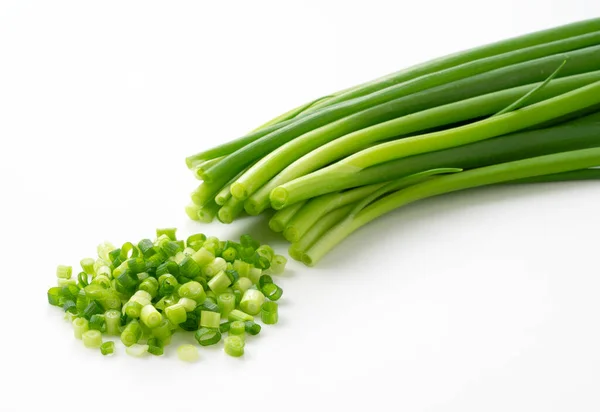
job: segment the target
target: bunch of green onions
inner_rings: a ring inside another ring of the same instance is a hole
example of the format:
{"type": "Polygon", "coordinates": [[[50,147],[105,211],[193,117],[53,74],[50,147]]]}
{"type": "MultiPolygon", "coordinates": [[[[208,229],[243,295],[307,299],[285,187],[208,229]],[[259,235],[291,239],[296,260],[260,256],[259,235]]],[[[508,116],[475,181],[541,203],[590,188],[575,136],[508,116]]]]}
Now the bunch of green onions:
{"type": "MultiPolygon", "coordinates": [[[[127,353],[136,356],[147,354],[161,356],[176,331],[194,332],[195,339],[202,347],[217,344],[226,332],[225,352],[233,356],[240,356],[244,353],[245,335],[257,335],[262,329],[255,319],[259,314],[264,324],[275,324],[278,320],[278,302],[283,292],[270,275],[283,273],[286,262],[285,257],[275,254],[272,248],[257,241],[248,235],[241,236],[240,242],[224,241],[198,233],[185,240],[177,240],[175,228],[157,229],[156,240],[144,239],[136,244],[127,242],[118,248],[109,243],[99,244],[97,258],[86,258],[80,261],[81,270],[74,279],[72,266],[57,266],[57,286],[48,289],[48,303],[62,308],[68,320],[72,322],[75,337],[82,340],[86,347],[99,348],[103,355],[114,353],[114,341],[103,342],[103,335],[118,336],[127,349],[127,353]]],[[[189,362],[198,358],[197,348],[184,344],[177,352],[180,358],[189,362]]]]}
{"type": "Polygon", "coordinates": [[[227,224],[242,214],[258,215],[271,209],[276,210],[268,225],[291,242],[290,256],[312,266],[344,238],[373,219],[414,201],[459,190],[493,184],[598,179],[600,160],[600,17],[529,34],[439,58],[315,100],[283,114],[238,139],[188,157],[187,165],[202,183],[193,192],[186,210],[191,219],[209,222],[215,217],[227,224]]]}

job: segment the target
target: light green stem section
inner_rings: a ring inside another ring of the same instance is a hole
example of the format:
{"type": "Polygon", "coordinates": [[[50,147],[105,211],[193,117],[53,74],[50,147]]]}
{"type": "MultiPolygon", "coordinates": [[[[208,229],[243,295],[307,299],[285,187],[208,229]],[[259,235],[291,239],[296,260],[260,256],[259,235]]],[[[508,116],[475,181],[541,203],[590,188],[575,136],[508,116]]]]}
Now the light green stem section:
{"type": "Polygon", "coordinates": [[[305,264],[311,266],[316,263],[335,246],[357,229],[382,215],[407,204],[426,198],[461,190],[520,179],[584,169],[600,165],[600,148],[592,148],[543,156],[485,167],[445,176],[437,177],[398,191],[372,203],[353,216],[342,221],[322,237],[304,254],[302,259],[305,264]]]}
{"type": "Polygon", "coordinates": [[[359,152],[332,165],[282,185],[273,190],[270,197],[274,209],[286,206],[306,197],[317,185],[323,186],[334,180],[350,176],[369,166],[422,153],[431,152],[483,140],[528,128],[584,109],[600,103],[600,82],[595,82],[586,86],[513,112],[443,131],[425,134],[381,144],[359,152]]]}
{"type": "MultiPolygon", "coordinates": [[[[495,92],[426,110],[374,125],[345,135],[317,148],[293,162],[253,194],[246,202],[246,210],[251,214],[258,214],[270,205],[269,195],[273,189],[285,183],[314,171],[334,161],[367,148],[380,141],[428,129],[494,114],[510,105],[512,107],[516,100],[528,94],[528,105],[536,103],[581,87],[600,80],[600,70],[555,80],[536,83],[495,92]],[[533,90],[538,90],[535,94],[529,95],[533,90]]],[[[277,150],[282,151],[296,148],[296,142],[302,143],[306,137],[319,133],[332,125],[307,133],[277,150]]]]}

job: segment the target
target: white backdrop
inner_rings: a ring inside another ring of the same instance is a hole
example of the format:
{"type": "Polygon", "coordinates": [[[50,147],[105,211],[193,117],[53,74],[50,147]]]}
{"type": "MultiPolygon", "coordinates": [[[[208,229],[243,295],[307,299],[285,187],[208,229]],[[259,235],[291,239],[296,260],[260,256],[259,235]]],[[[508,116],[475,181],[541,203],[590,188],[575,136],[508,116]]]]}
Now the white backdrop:
{"type": "Polygon", "coordinates": [[[76,264],[105,239],[118,243],[153,235],[155,227],[178,226],[182,236],[201,231],[226,238],[249,232],[285,251],[286,243],[266,229],[263,219],[246,219],[231,226],[188,222],[183,209],[196,182],[183,164],[186,156],[240,135],[277,114],[316,97],[440,55],[527,32],[600,15],[600,3],[592,0],[487,2],[470,0],[398,2],[128,1],[0,1],[0,241],[1,267],[0,411],[42,410],[101,410],[113,406],[123,410],[300,410],[355,409],[419,411],[599,411],[600,359],[600,283],[597,238],[600,183],[592,182],[484,189],[428,200],[388,215],[353,235],[312,270],[293,262],[280,282],[285,291],[280,310],[281,323],[249,342],[244,359],[231,359],[219,349],[201,349],[201,361],[188,365],[177,360],[172,346],[164,358],[128,358],[119,342],[116,355],[107,359],[75,340],[60,311],[46,304],[45,290],[53,284],[56,264],[76,264]]]}

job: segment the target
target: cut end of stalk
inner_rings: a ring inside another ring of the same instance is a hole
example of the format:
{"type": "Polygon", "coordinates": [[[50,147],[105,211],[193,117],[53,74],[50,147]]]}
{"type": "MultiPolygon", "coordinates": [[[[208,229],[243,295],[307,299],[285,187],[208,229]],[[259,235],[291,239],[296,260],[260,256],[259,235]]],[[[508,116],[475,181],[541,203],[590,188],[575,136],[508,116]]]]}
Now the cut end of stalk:
{"type": "Polygon", "coordinates": [[[269,224],[270,229],[274,231],[275,232],[281,232],[284,230],[284,226],[282,222],[280,220],[271,218],[273,219],[270,219],[269,224]]]}
{"type": "Polygon", "coordinates": [[[284,231],[284,237],[290,242],[296,242],[300,240],[300,236],[299,232],[296,228],[292,226],[288,226],[284,231]]]}
{"type": "Polygon", "coordinates": [[[196,204],[192,203],[185,207],[185,211],[189,218],[196,221],[200,220],[198,214],[200,210],[200,209],[196,204]]]}
{"type": "Polygon", "coordinates": [[[302,253],[302,258],[301,260],[305,265],[310,267],[314,266],[315,263],[311,257],[306,253],[304,253],[303,255],[302,253]]]}
{"type": "Polygon", "coordinates": [[[264,209],[259,203],[252,199],[249,199],[245,202],[244,207],[245,211],[250,215],[259,215],[264,209]]]}
{"type": "Polygon", "coordinates": [[[233,197],[240,200],[245,200],[248,196],[245,186],[242,183],[236,182],[231,185],[231,189],[230,190],[233,197]]]}
{"type": "Polygon", "coordinates": [[[202,208],[199,209],[197,214],[198,218],[199,219],[195,219],[205,223],[210,223],[212,222],[214,218],[214,214],[210,211],[202,208]]]}
{"type": "Polygon", "coordinates": [[[288,197],[288,191],[281,187],[276,187],[270,194],[270,199],[272,207],[277,210],[281,209],[286,206],[286,204],[288,197]]]}
{"type": "Polygon", "coordinates": [[[223,223],[228,224],[233,222],[233,217],[231,212],[229,208],[227,207],[223,207],[219,209],[217,216],[219,220],[223,223]]]}
{"type": "Polygon", "coordinates": [[[199,180],[205,181],[205,171],[201,168],[197,168],[192,171],[195,173],[193,173],[195,177],[199,180]]]}
{"type": "Polygon", "coordinates": [[[224,205],[227,201],[228,199],[226,196],[218,195],[216,196],[215,197],[215,203],[220,206],[224,205]]]}
{"type": "Polygon", "coordinates": [[[298,248],[297,244],[291,244],[288,250],[288,254],[289,254],[291,258],[297,261],[302,261],[302,257],[303,251],[299,248],[298,248]]]}

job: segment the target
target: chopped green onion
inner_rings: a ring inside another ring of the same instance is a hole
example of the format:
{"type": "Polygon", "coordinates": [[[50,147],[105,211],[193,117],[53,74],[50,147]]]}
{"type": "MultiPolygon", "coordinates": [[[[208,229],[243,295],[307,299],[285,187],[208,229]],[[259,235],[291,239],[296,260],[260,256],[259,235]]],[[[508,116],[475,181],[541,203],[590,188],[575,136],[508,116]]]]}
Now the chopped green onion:
{"type": "Polygon", "coordinates": [[[164,343],[159,339],[155,337],[148,339],[148,352],[153,355],[156,356],[162,356],[164,353],[164,343]]]}
{"type": "Polygon", "coordinates": [[[261,330],[261,326],[250,320],[246,320],[248,321],[245,321],[245,328],[246,332],[253,336],[259,334],[261,330]]]}
{"type": "Polygon", "coordinates": [[[154,328],[160,325],[162,321],[162,316],[152,304],[148,304],[143,306],[141,310],[140,318],[141,322],[150,328],[154,328]]]}
{"type": "Polygon", "coordinates": [[[113,341],[109,341],[102,343],[100,346],[100,350],[103,356],[104,355],[109,355],[114,353],[114,346],[115,346],[113,341]]]}
{"type": "Polygon", "coordinates": [[[193,258],[189,257],[185,257],[179,265],[179,274],[188,278],[192,278],[200,274],[201,270],[200,266],[193,258]]]}
{"type": "Polygon", "coordinates": [[[89,331],[85,331],[82,335],[82,340],[84,344],[85,347],[92,348],[99,348],[102,344],[102,336],[100,331],[96,330],[87,330],[89,331]]]}
{"type": "Polygon", "coordinates": [[[137,357],[141,357],[147,354],[148,353],[149,345],[145,344],[140,344],[134,343],[126,348],[126,353],[131,356],[137,357]]]}
{"type": "Polygon", "coordinates": [[[251,267],[248,277],[252,282],[253,284],[257,284],[262,274],[262,270],[258,268],[254,267],[251,267]]]}
{"type": "Polygon", "coordinates": [[[221,333],[219,329],[216,329],[203,327],[197,330],[194,336],[197,342],[202,346],[209,346],[218,343],[221,339],[221,333]]]}
{"type": "Polygon", "coordinates": [[[203,268],[203,272],[206,276],[211,277],[212,277],[218,274],[219,272],[227,270],[227,263],[224,259],[220,257],[216,257],[214,260],[203,268]]]}
{"type": "Polygon", "coordinates": [[[60,265],[57,267],[56,274],[57,278],[62,279],[70,279],[72,275],[72,267],[70,266],[60,265]]]}
{"type": "Polygon", "coordinates": [[[104,315],[106,326],[106,333],[109,335],[116,335],[114,336],[120,335],[121,315],[119,311],[114,309],[110,309],[105,312],[104,315]]]}
{"type": "Polygon", "coordinates": [[[189,344],[185,344],[177,347],[177,354],[179,359],[186,362],[195,362],[199,360],[199,354],[198,349],[193,345],[189,344]]]}
{"type": "Polygon", "coordinates": [[[159,339],[164,342],[166,340],[171,337],[172,333],[172,329],[171,327],[172,325],[169,320],[165,319],[163,319],[159,325],[151,330],[151,334],[155,337],[159,339]]]}
{"type": "Polygon", "coordinates": [[[67,313],[69,313],[75,315],[77,312],[76,304],[75,301],[71,300],[67,300],[63,305],[63,310],[67,313]]]}
{"type": "Polygon", "coordinates": [[[215,312],[220,312],[218,305],[215,302],[212,298],[207,298],[200,306],[203,310],[215,312]]]}
{"type": "Polygon", "coordinates": [[[192,258],[196,263],[202,267],[207,265],[212,262],[215,258],[215,257],[214,253],[213,253],[204,247],[201,247],[198,251],[191,256],[192,258]]]}
{"type": "Polygon", "coordinates": [[[89,330],[89,323],[87,319],[83,318],[75,318],[72,323],[73,327],[74,333],[75,338],[80,339],[82,339],[82,335],[89,330]]]}
{"type": "Polygon", "coordinates": [[[180,297],[185,298],[189,298],[194,300],[199,304],[203,303],[206,298],[206,294],[203,287],[199,282],[195,281],[190,281],[185,283],[178,289],[178,293],[180,297]]]}
{"type": "Polygon", "coordinates": [[[240,277],[237,282],[233,284],[233,289],[236,290],[240,291],[242,294],[252,287],[253,284],[251,280],[245,277],[240,277]]]}
{"type": "Polygon", "coordinates": [[[222,258],[226,260],[228,262],[234,262],[237,256],[237,250],[232,247],[228,247],[230,248],[225,249],[222,254],[222,258]]]}
{"type": "Polygon", "coordinates": [[[232,321],[229,330],[229,334],[232,335],[238,335],[245,336],[246,328],[246,324],[242,321],[232,321]]]}
{"type": "Polygon", "coordinates": [[[142,290],[146,292],[153,298],[157,296],[159,285],[157,279],[153,277],[147,277],[141,282],[139,286],[139,290],[142,290]]]}
{"type": "Polygon", "coordinates": [[[195,300],[188,298],[183,297],[179,299],[178,304],[182,305],[186,311],[186,312],[190,312],[194,310],[196,308],[197,304],[195,300]]]}
{"type": "Polygon", "coordinates": [[[238,273],[240,277],[249,277],[249,274],[252,267],[250,264],[241,260],[235,260],[233,263],[233,269],[238,273]]]}
{"type": "Polygon", "coordinates": [[[128,323],[122,332],[120,337],[122,342],[125,346],[130,346],[137,343],[140,339],[142,335],[142,329],[140,325],[137,320],[132,320],[129,324],[128,323]]]}
{"type": "Polygon", "coordinates": [[[72,279],[57,278],[57,285],[61,287],[66,286],[72,285],[76,286],[76,280],[72,279]]]}
{"type": "Polygon", "coordinates": [[[287,264],[287,260],[284,256],[280,255],[274,255],[272,262],[271,260],[271,265],[270,269],[273,274],[280,274],[284,272],[286,264],[287,264]]]}
{"type": "Polygon", "coordinates": [[[156,231],[156,237],[158,238],[162,236],[163,235],[167,236],[170,240],[175,241],[177,240],[176,235],[177,228],[157,228],[156,231]]]}
{"type": "Polygon", "coordinates": [[[105,323],[106,325],[105,316],[102,314],[96,314],[92,316],[91,317],[89,321],[89,329],[92,330],[97,330],[101,332],[101,333],[105,331],[106,328],[105,323]]]}
{"type": "Polygon", "coordinates": [[[61,291],[61,287],[55,286],[57,287],[52,287],[48,290],[47,295],[48,300],[49,304],[50,304],[54,306],[61,306],[60,300],[61,301],[60,295],[61,291]]]}
{"type": "Polygon", "coordinates": [[[213,277],[208,281],[208,285],[211,290],[216,293],[221,293],[225,291],[231,284],[231,279],[224,271],[220,271],[213,277]]]}
{"type": "Polygon", "coordinates": [[[244,294],[240,303],[240,307],[242,311],[250,315],[256,315],[260,313],[261,307],[265,300],[265,296],[261,291],[254,289],[248,289],[244,294]]]}
{"type": "Polygon", "coordinates": [[[280,299],[283,293],[283,290],[277,285],[273,283],[268,283],[261,289],[265,296],[267,298],[272,301],[276,301],[280,299]]]}
{"type": "Polygon", "coordinates": [[[176,325],[186,321],[187,313],[183,305],[177,303],[172,305],[165,308],[164,312],[168,320],[172,323],[176,325]]]}
{"type": "Polygon", "coordinates": [[[224,343],[224,349],[227,354],[234,357],[241,357],[244,353],[244,349],[245,343],[244,339],[239,336],[232,335],[234,336],[229,336],[225,338],[224,343]]]}
{"type": "Polygon", "coordinates": [[[217,302],[222,318],[226,318],[231,311],[235,309],[236,305],[235,296],[233,293],[223,293],[217,296],[217,302]]]}
{"type": "Polygon", "coordinates": [[[237,309],[234,309],[234,310],[230,312],[228,316],[228,320],[233,321],[239,320],[242,321],[252,321],[254,320],[253,316],[250,315],[237,309]]]}
{"type": "Polygon", "coordinates": [[[96,300],[92,300],[84,310],[83,313],[83,317],[84,317],[89,320],[91,316],[96,314],[100,314],[104,312],[104,310],[102,307],[96,300]]]}
{"type": "Polygon", "coordinates": [[[86,274],[91,275],[95,275],[94,264],[95,264],[95,260],[91,258],[85,258],[80,261],[80,263],[81,267],[86,274]]]}
{"type": "Polygon", "coordinates": [[[278,321],[278,303],[270,301],[267,301],[263,303],[261,310],[261,320],[266,324],[276,324],[278,321]]]}
{"type": "Polygon", "coordinates": [[[220,322],[220,318],[221,316],[219,312],[207,311],[202,310],[204,311],[201,311],[200,326],[202,327],[211,328],[219,328],[220,322]]]}
{"type": "Polygon", "coordinates": [[[231,325],[234,322],[232,321],[227,321],[225,322],[220,324],[219,329],[219,330],[222,334],[228,332],[229,332],[231,325]]]}
{"type": "Polygon", "coordinates": [[[77,279],[78,285],[79,287],[84,288],[84,287],[89,285],[88,276],[85,272],[80,272],[78,275],[78,281],[77,279]]]}

